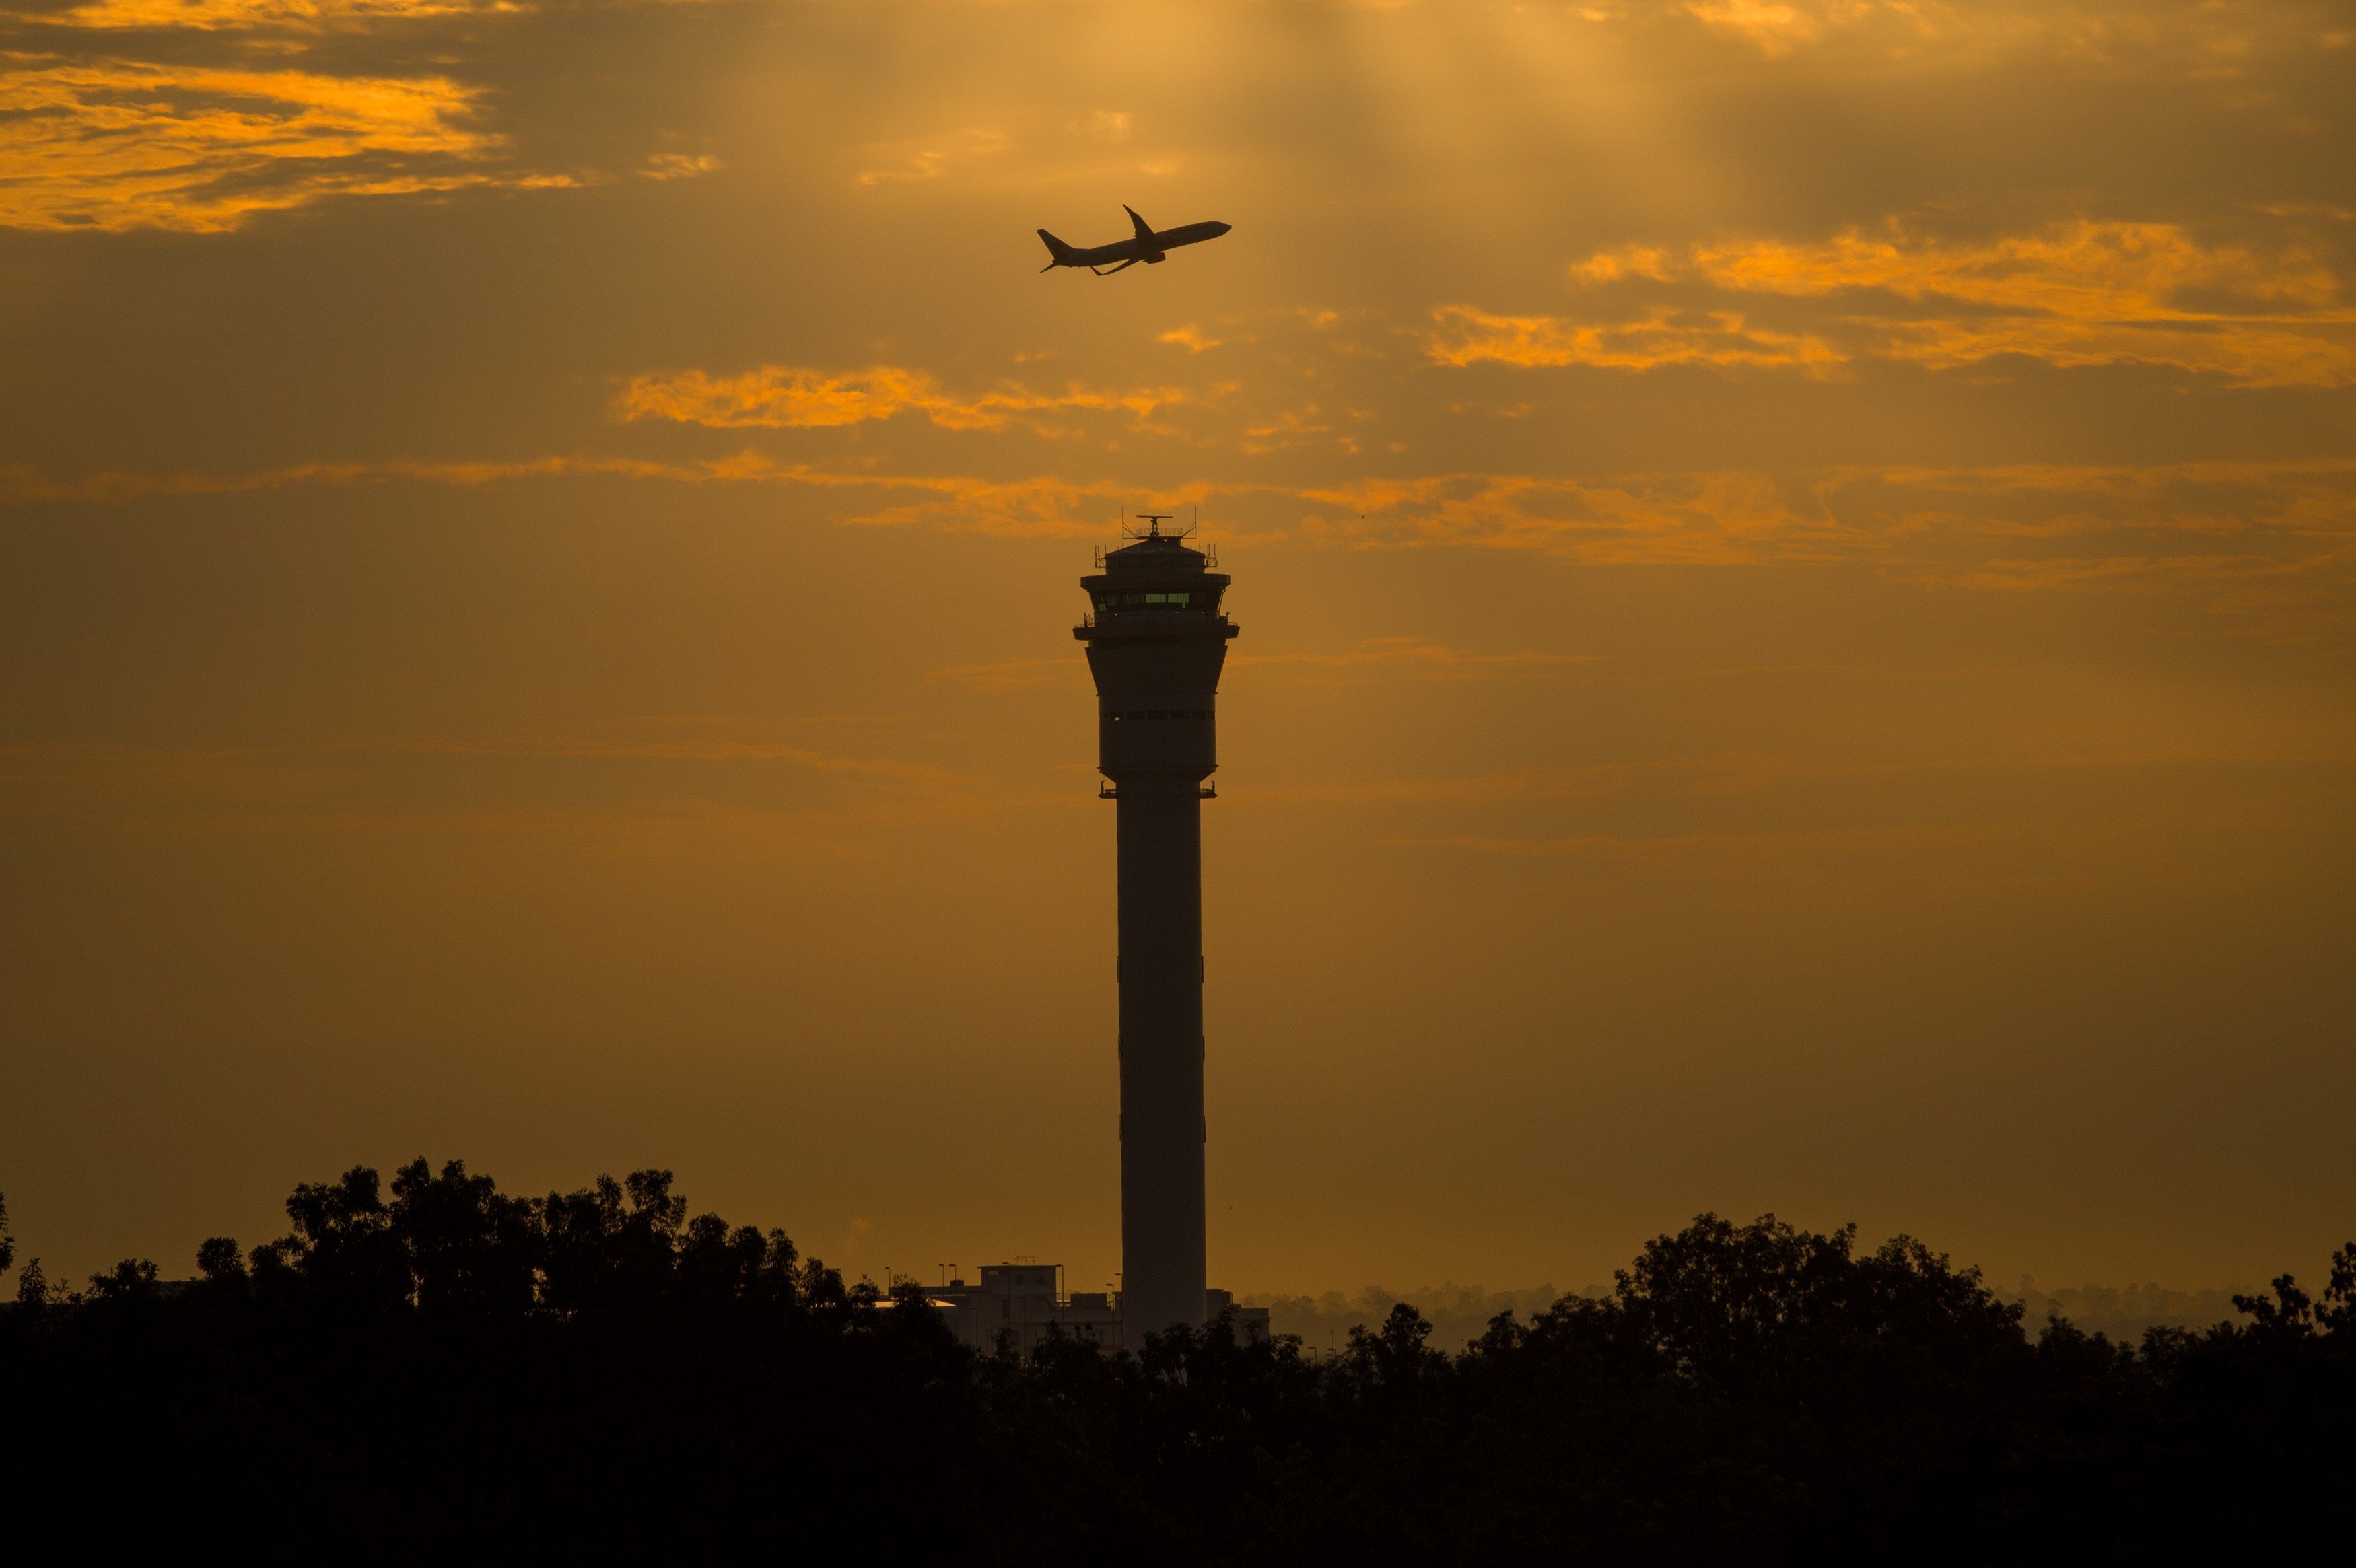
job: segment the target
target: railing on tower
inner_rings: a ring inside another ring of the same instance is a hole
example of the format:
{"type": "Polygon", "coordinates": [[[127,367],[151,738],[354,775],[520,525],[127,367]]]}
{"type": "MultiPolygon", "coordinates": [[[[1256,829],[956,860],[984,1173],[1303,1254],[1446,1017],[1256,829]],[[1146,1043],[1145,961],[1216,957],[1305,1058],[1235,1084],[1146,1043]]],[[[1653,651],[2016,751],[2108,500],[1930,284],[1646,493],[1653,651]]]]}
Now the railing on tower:
{"type": "MultiPolygon", "coordinates": [[[[1195,507],[1187,522],[1180,527],[1164,528],[1162,525],[1172,522],[1177,514],[1138,514],[1134,520],[1124,510],[1119,527],[1119,536],[1124,541],[1134,542],[1153,539],[1185,540],[1197,539],[1200,527],[1199,507],[1195,507]]],[[[1194,547],[1205,557],[1207,566],[1216,568],[1217,560],[1215,549],[1198,544],[1194,547]]],[[[1101,571],[1106,566],[1107,549],[1099,546],[1093,550],[1093,565],[1101,571]]]]}

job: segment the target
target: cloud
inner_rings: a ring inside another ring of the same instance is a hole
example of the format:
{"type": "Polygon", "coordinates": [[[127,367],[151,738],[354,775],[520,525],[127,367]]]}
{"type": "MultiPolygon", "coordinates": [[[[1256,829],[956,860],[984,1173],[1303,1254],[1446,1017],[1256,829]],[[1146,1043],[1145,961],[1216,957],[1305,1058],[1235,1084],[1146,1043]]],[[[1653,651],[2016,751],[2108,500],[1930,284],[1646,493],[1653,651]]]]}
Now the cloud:
{"type": "Polygon", "coordinates": [[[847,756],[776,736],[776,723],[696,714],[634,719],[578,732],[284,744],[239,748],[167,748],[76,741],[0,746],[0,810],[17,817],[88,818],[138,812],[280,819],[294,810],[343,821],[417,816],[483,817],[513,810],[520,798],[535,818],[669,817],[724,805],[767,816],[970,810],[979,791],[971,777],[935,766],[884,758],[847,756]]]}
{"type": "Polygon", "coordinates": [[[1528,651],[1486,653],[1465,650],[1411,636],[1369,639],[1352,649],[1336,652],[1301,652],[1272,654],[1237,653],[1229,656],[1229,664],[1286,672],[1309,680],[1329,680],[1365,671],[1396,672],[1435,681],[1462,681],[1503,678],[1547,673],[1591,661],[1590,656],[1528,651]]]}
{"type": "Polygon", "coordinates": [[[1888,553],[1877,531],[1836,518],[1809,480],[1766,475],[1726,473],[1592,480],[1529,475],[1468,475],[1365,481],[1299,492],[1312,510],[1295,527],[1301,537],[1313,541],[1365,548],[1472,548],[1540,550],[1601,563],[1737,564],[1780,559],[1873,559],[1888,553]]]}
{"type": "Polygon", "coordinates": [[[964,686],[981,690],[999,691],[1048,688],[1086,688],[1086,665],[1068,657],[1026,659],[944,667],[926,673],[926,680],[964,686]]]}
{"type": "MultiPolygon", "coordinates": [[[[1360,675],[1399,675],[1430,681],[1475,681],[1541,675],[1592,661],[1590,656],[1537,652],[1483,653],[1462,649],[1411,636],[1370,639],[1349,650],[1228,655],[1229,667],[1248,667],[1308,684],[1332,684],[1360,675]]],[[[1085,667],[1069,658],[1038,658],[947,667],[930,672],[926,678],[993,691],[1087,686],[1085,667]]]]}
{"type": "Polygon", "coordinates": [[[1577,0],[1571,14],[1586,23],[1624,26],[1668,23],[1697,27],[1778,62],[1844,46],[1877,64],[1898,59],[1951,69],[2035,54],[2046,59],[2094,66],[2154,65],[2175,76],[2233,74],[2257,53],[2329,48],[2345,16],[2329,0],[1577,0]]]}
{"type": "Polygon", "coordinates": [[[505,0],[90,0],[61,11],[36,14],[16,13],[16,18],[51,26],[102,30],[143,30],[240,31],[264,28],[315,30],[385,19],[425,18],[481,13],[511,14],[532,8],[505,0]]]}
{"type": "Polygon", "coordinates": [[[1716,862],[1730,858],[1772,858],[1813,864],[1826,857],[1851,854],[1878,855],[1938,847],[1967,847],[2002,843],[2032,830],[2015,824],[1959,823],[1914,826],[1846,827],[1812,829],[1651,835],[1598,834],[1543,837],[1466,835],[1390,837],[1380,841],[1389,847],[1449,849],[1512,857],[1593,859],[1651,865],[1716,862]]]}
{"type": "Polygon", "coordinates": [[[722,160],[712,155],[691,155],[672,153],[652,155],[637,171],[643,177],[663,180],[695,177],[716,171],[723,166],[722,160]]]}
{"type": "Polygon", "coordinates": [[[1997,559],[1937,578],[1951,586],[2022,592],[2062,588],[2148,587],[2166,581],[2198,579],[2213,584],[2218,579],[2274,577],[2308,570],[2318,562],[2285,562],[2260,553],[2157,556],[2055,557],[2014,560],[1997,559]]]}
{"type": "Polygon", "coordinates": [[[691,478],[687,467],[621,458],[546,456],[508,461],[439,462],[404,459],[376,463],[306,463],[245,474],[171,473],[158,474],[104,469],[74,480],[56,480],[22,464],[0,465],[0,501],[20,504],[56,503],[119,504],[153,497],[234,494],[315,485],[333,486],[404,479],[466,486],[506,481],[588,475],[648,478],[691,478]]]}
{"type": "Polygon", "coordinates": [[[1189,392],[1174,387],[1098,392],[1075,384],[1059,392],[1039,392],[1011,383],[963,399],[947,393],[928,373],[889,366],[840,373],[797,367],[766,366],[737,376],[713,376],[701,370],[634,376],[615,400],[615,412],[625,421],[657,419],[715,427],[819,428],[846,426],[916,411],[941,428],[960,431],[1001,429],[1015,421],[1035,424],[1032,416],[1058,411],[1124,412],[1141,421],[1163,408],[1191,400],[1189,392]]]}
{"type": "Polygon", "coordinates": [[[943,135],[903,140],[872,145],[867,154],[881,162],[856,174],[857,183],[869,187],[937,179],[1004,152],[1011,144],[1008,137],[995,130],[975,127],[943,135]]]}
{"type": "Polygon", "coordinates": [[[1571,266],[1570,274],[1575,282],[1588,286],[1607,283],[1631,277],[1642,277],[1665,283],[1677,275],[1675,263],[1666,251],[1657,246],[1633,244],[1597,253],[1571,266]]]}
{"type": "Polygon", "coordinates": [[[2285,330],[2245,325],[2159,326],[2027,318],[1992,323],[1946,318],[1888,324],[1890,335],[1879,352],[1937,370],[1970,366],[2005,355],[2033,358],[2059,368],[2139,364],[2223,377],[2233,385],[2251,388],[2301,386],[2336,388],[2356,383],[2356,348],[2311,330],[2285,330]]]}
{"type": "Polygon", "coordinates": [[[2001,0],[1980,0],[1976,6],[1959,12],[1944,0],[1577,0],[1571,14],[1593,24],[1680,23],[1749,46],[1771,59],[1781,59],[1834,36],[1869,34],[1887,45],[1904,46],[1938,38],[1958,43],[1963,37],[1998,29],[2010,34],[2019,8],[2001,0]]]}
{"type": "MultiPolygon", "coordinates": [[[[1320,406],[1312,402],[1299,409],[1279,411],[1274,416],[1242,431],[1239,444],[1244,453],[1257,454],[1278,451],[1323,437],[1335,437],[1336,427],[1323,418],[1320,406]]],[[[1343,450],[1354,452],[1358,448],[1354,439],[1343,435],[1335,438],[1343,450]]]]}
{"type": "Polygon", "coordinates": [[[2202,603],[2245,635],[2294,652],[2356,652],[2356,459],[2280,464],[2197,464],[2117,467],[2029,466],[1937,471],[1875,468],[1632,475],[1617,479],[1481,475],[1372,480],[1297,492],[1301,513],[1287,532],[1306,543],[1360,549],[1481,549],[1537,551],[1597,566],[1735,566],[1807,563],[1865,569],[1890,579],[1953,592],[2176,594],[2202,603]]]}
{"type": "MultiPolygon", "coordinates": [[[[544,8],[535,0],[84,0],[66,8],[43,11],[0,11],[0,19],[54,27],[102,31],[152,31],[322,33],[359,31],[379,23],[466,16],[529,16],[544,8]]],[[[614,5],[691,5],[697,0],[608,0],[614,5]]]]}
{"type": "Polygon", "coordinates": [[[1198,353],[1218,346],[1222,340],[1205,336],[1193,322],[1161,333],[1156,340],[1186,347],[1191,353],[1198,353]]]}
{"type": "MultiPolygon", "coordinates": [[[[2038,753],[1844,758],[1808,754],[1727,752],[1615,762],[1572,768],[1537,768],[1451,776],[1363,776],[1255,789],[1256,797],[1272,802],[1497,805],[1789,798],[1858,782],[1882,788],[1922,780],[2019,780],[2029,776],[2102,778],[2260,761],[2236,750],[2190,745],[2038,753]]],[[[1658,844],[1660,839],[1600,835],[1574,838],[1393,839],[1394,844],[1436,844],[1519,854],[1574,853],[1600,846],[1658,844]]],[[[2265,764],[2345,770],[2356,768],[2356,756],[2341,744],[2293,747],[2262,759],[2265,764]]]]}
{"type": "MultiPolygon", "coordinates": [[[[910,486],[921,492],[918,499],[859,514],[845,519],[857,525],[877,527],[920,527],[1023,539],[1102,539],[1112,528],[1117,508],[1135,493],[1131,487],[1112,481],[1077,482],[1048,477],[1006,481],[961,476],[910,486]]],[[[1185,505],[1200,496],[1205,486],[1182,486],[1163,496],[1171,506],[1185,505]]]]}
{"type": "Polygon", "coordinates": [[[1099,110],[1084,119],[1073,122],[1068,128],[1076,133],[1109,141],[1126,140],[1133,129],[1133,118],[1129,112],[1099,110]]]}
{"type": "MultiPolygon", "coordinates": [[[[1966,592],[2190,592],[2262,637],[2289,648],[2347,647],[2356,643],[2356,458],[2297,462],[1720,472],[1590,477],[1475,474],[1376,478],[1304,486],[1250,482],[1183,485],[1164,498],[1262,519],[1237,529],[1237,536],[1342,549],[1524,549],[1600,566],[1825,565],[1860,568],[1920,586],[1966,592]]],[[[840,497],[816,514],[846,525],[929,528],[1023,539],[1100,539],[1131,487],[1119,482],[830,469],[749,452],[687,464],[598,454],[498,461],[316,464],[245,475],[97,473],[71,481],[0,465],[0,503],[87,504],[315,485],[424,483],[470,487],[555,480],[772,486],[840,497]]],[[[1505,677],[1568,665],[1570,655],[1463,653],[1417,642],[1376,642],[1347,651],[1257,656],[1309,677],[1383,666],[1438,679],[1505,677]]],[[[1016,685],[1031,678],[1013,667],[977,667],[937,677],[1016,685]]]]}
{"type": "Polygon", "coordinates": [[[1826,24],[1827,11],[1839,19],[1873,10],[1871,4],[1850,4],[1836,7],[1821,5],[1795,5],[1787,0],[1690,0],[1682,9],[1712,30],[1740,37],[1772,58],[1787,54],[1800,45],[1815,41],[1826,24]]]}
{"type": "Polygon", "coordinates": [[[1741,327],[1742,316],[1709,310],[1703,319],[1732,325],[1719,334],[1680,327],[1693,314],[1664,305],[1638,324],[1602,325],[1552,317],[1492,317],[1466,307],[1449,307],[1484,329],[1435,343],[1434,357],[1453,365],[1488,357],[1523,365],[1602,364],[1640,370],[1674,363],[1796,364],[1804,368],[1867,354],[1945,370],[2015,355],[2065,368],[2138,363],[2222,377],[2234,385],[2338,387],[2356,382],[2356,313],[2341,304],[2340,278],[2309,251],[2205,244],[2176,224],[2079,220],[1979,241],[1918,235],[1894,220],[1877,231],[1847,230],[1824,241],[1751,239],[1692,246],[1676,257],[1657,247],[1630,246],[1596,253],[1569,269],[1582,291],[1635,284],[1696,285],[1717,293],[1813,301],[1856,295],[1880,296],[1867,315],[1849,305],[1816,325],[1821,335],[1790,338],[1741,327]],[[1810,346],[1786,361],[1775,357],[1786,342],[1810,346]]]}
{"type": "MultiPolygon", "coordinates": [[[[153,497],[224,495],[299,487],[420,483],[467,488],[552,480],[613,480],[683,485],[761,485],[850,494],[910,493],[916,500],[841,517],[845,523],[879,526],[916,525],[1013,537],[1100,538],[1115,507],[1133,494],[1131,487],[1108,481],[1080,483],[1044,477],[1001,481],[971,476],[830,470],[748,452],[686,464],[611,455],[552,455],[506,460],[311,463],[244,474],[97,472],[70,482],[52,479],[23,465],[0,465],[0,503],[120,504],[153,497]]],[[[1208,487],[1194,485],[1165,493],[1173,505],[1200,500],[1208,487]]]]}
{"type": "Polygon", "coordinates": [[[1873,235],[1852,229],[1827,241],[1746,240],[1693,247],[1689,266],[1722,289],[1810,297],[1858,289],[1882,290],[1910,300],[1940,297],[2012,311],[2084,320],[2209,319],[2209,315],[2179,307],[2177,300],[2204,289],[2269,305],[2327,306],[2338,296],[2337,278],[2311,256],[2296,251],[2266,258],[2242,247],[2205,247],[2175,224],[2078,221],[1977,242],[1952,241],[1911,233],[1895,221],[1873,235]]]}
{"type": "Polygon", "coordinates": [[[1643,371],[1671,366],[1795,368],[1819,372],[1842,363],[1846,356],[1821,338],[1751,327],[1739,312],[1694,313],[1659,306],[1640,318],[1607,323],[1582,322],[1552,315],[1504,315],[1462,304],[1449,304],[1432,312],[1438,329],[1427,339],[1426,351],[1434,361],[1458,368],[1488,361],[1526,368],[1580,366],[1643,371]]]}
{"type": "Polygon", "coordinates": [[[117,59],[71,63],[50,56],[4,54],[0,63],[0,226],[31,229],[122,231],[144,227],[213,233],[236,229],[258,213],[286,209],[332,197],[444,191],[488,184],[530,187],[571,184],[570,178],[473,166],[501,148],[501,140],[472,126],[477,91],[443,77],[386,78],[172,65],[117,59]]]}

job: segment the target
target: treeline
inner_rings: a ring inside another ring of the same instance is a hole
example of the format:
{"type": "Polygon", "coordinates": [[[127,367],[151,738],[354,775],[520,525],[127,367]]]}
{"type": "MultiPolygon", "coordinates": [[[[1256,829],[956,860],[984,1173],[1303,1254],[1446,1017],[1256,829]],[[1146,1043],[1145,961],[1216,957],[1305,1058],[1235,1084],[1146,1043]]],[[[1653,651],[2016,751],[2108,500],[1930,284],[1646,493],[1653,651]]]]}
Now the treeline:
{"type": "MultiPolygon", "coordinates": [[[[1237,1298],[1239,1306],[1269,1307],[1273,1331],[1297,1335],[1311,1352],[1331,1351],[1344,1343],[1352,1328],[1378,1328],[1396,1306],[1406,1303],[1432,1326],[1431,1346],[1456,1353],[1479,1338],[1495,1315],[1509,1310],[1525,1318],[1542,1313],[1568,1293],[1550,1285],[1503,1291],[1452,1284],[1398,1291],[1371,1285],[1354,1293],[1329,1290],[1320,1295],[1253,1294],[1237,1298]]],[[[2040,1326],[2052,1317],[2063,1317],[2086,1333],[2104,1333],[2115,1341],[2138,1344],[2147,1329],[2158,1326],[2201,1331],[2234,1317],[2233,1291],[2222,1289],[2178,1290],[2149,1283],[2122,1286],[2090,1285],[2044,1289],[2024,1276],[2016,1287],[1997,1289],[2000,1298],[2022,1306],[2025,1324],[2040,1326]]],[[[1610,1293],[1607,1285],[1589,1285],[1576,1293],[1599,1298],[1610,1293]]]]}
{"type": "MultiPolygon", "coordinates": [[[[1495,1291],[1451,1284],[1400,1292],[1370,1285],[1352,1295],[1330,1290],[1315,1296],[1270,1293],[1239,1297],[1239,1305],[1269,1307],[1271,1330],[1299,1337],[1311,1353],[1333,1353],[1346,1342],[1353,1328],[1378,1329],[1398,1307],[1405,1304],[1431,1327],[1430,1345],[1455,1353],[1481,1336],[1496,1315],[1510,1311],[1522,1317],[1534,1317],[1550,1308],[1566,1293],[1547,1285],[1525,1289],[1495,1291]]],[[[1580,1294],[1601,1296],[1603,1287],[1592,1285],[1580,1294]]]]}
{"type": "Polygon", "coordinates": [[[2133,1559],[2294,1548],[2320,1528],[2342,1541],[2356,1502],[2356,1243],[2340,1250],[2317,1296],[2286,1275],[2265,1297],[2236,1298],[2247,1322],[2117,1344],[2054,1321],[2026,1334],[2019,1309],[1924,1245],[1706,1217],[1648,1245],[1607,1295],[1499,1317],[1462,1355],[1440,1354],[1411,1305],[1329,1359],[1288,1341],[1239,1345],[1224,1324],[1164,1337],[1138,1358],[1057,1341],[1028,1363],[966,1352],[913,1288],[894,1300],[800,1255],[787,1237],[689,1213],[661,1170],[534,1200],[502,1195],[487,1178],[412,1162],[384,1189],[364,1168],[289,1199],[290,1234],[248,1251],[223,1238],[201,1245],[191,1282],[130,1261],[68,1292],[28,1265],[0,1320],[0,1541],[46,1523],[109,1555],[158,1543],[348,1560],[787,1557],[863,1551],[906,1561],[1197,1563],[1706,1561],[2133,1559]]]}

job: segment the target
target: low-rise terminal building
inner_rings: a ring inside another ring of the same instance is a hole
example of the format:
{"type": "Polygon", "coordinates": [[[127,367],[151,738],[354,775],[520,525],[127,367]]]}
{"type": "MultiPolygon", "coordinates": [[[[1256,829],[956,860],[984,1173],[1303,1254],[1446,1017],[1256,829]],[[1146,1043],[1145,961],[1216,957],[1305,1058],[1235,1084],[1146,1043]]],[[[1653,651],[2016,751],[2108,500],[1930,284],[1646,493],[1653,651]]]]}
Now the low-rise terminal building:
{"type": "MultiPolygon", "coordinates": [[[[1009,1264],[981,1265],[978,1284],[959,1277],[928,1290],[929,1298],[961,1342],[985,1354],[1007,1350],[1027,1359],[1053,1334],[1086,1340],[1114,1351],[1124,1345],[1120,1292],[1063,1292],[1060,1264],[1009,1264]]],[[[1203,1318],[1207,1323],[1229,1314],[1236,1338],[1244,1341],[1266,1340],[1269,1334],[1268,1307],[1235,1307],[1230,1292],[1206,1290],[1203,1318]]]]}

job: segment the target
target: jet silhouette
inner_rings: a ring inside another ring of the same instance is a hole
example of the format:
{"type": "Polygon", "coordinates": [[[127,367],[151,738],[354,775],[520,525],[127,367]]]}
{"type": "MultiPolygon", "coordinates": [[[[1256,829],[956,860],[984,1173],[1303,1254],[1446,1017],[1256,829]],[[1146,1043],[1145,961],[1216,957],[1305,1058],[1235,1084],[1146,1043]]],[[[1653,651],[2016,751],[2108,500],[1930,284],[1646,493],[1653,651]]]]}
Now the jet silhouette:
{"type": "Polygon", "coordinates": [[[1133,238],[1093,248],[1075,248],[1043,229],[1037,231],[1054,258],[1043,272],[1060,267],[1086,267],[1100,275],[1108,275],[1141,261],[1151,264],[1164,261],[1168,250],[1213,239],[1230,232],[1230,224],[1208,220],[1158,232],[1133,210],[1123,205],[1134,226],[1133,238]]]}

